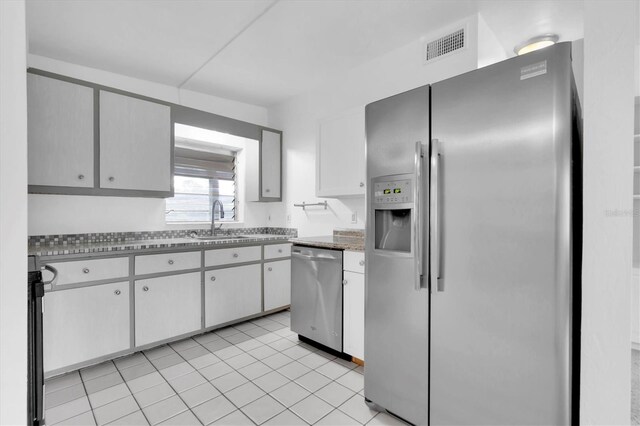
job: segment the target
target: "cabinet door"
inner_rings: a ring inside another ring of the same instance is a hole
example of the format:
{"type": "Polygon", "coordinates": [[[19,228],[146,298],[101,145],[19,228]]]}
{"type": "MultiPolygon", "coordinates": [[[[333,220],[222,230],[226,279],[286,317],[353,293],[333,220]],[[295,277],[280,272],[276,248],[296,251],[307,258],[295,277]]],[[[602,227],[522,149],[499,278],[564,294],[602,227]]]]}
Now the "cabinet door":
{"type": "Polygon", "coordinates": [[[63,186],[68,187],[93,187],[94,183],[94,92],[92,88],[38,75],[27,73],[28,111],[28,181],[29,185],[63,186]]]}
{"type": "Polygon", "coordinates": [[[365,118],[363,108],[359,109],[334,118],[323,120],[320,124],[317,152],[317,163],[316,196],[321,197],[344,197],[365,195],[365,118]]]}
{"type": "Polygon", "coordinates": [[[155,103],[106,91],[100,91],[100,187],[114,189],[163,191],[171,191],[171,161],[172,155],[170,106],[155,103]]]}
{"type": "Polygon", "coordinates": [[[44,370],[48,372],[118,352],[130,348],[130,326],[129,281],[45,293],[43,322],[44,332],[44,370]]]}
{"type": "Polygon", "coordinates": [[[135,346],[140,346],[170,338],[201,329],[201,276],[200,272],[191,273],[135,281],[135,346]]]}
{"type": "Polygon", "coordinates": [[[344,352],[357,358],[364,360],[364,309],[365,303],[364,278],[364,274],[356,273],[344,271],[343,294],[344,299],[343,312],[344,339],[343,346],[344,352]]]}
{"type": "Polygon", "coordinates": [[[281,185],[281,134],[265,130],[262,131],[261,158],[262,198],[281,198],[281,193],[280,189],[281,185]]]}
{"type": "Polygon", "coordinates": [[[205,272],[205,327],[210,327],[232,321],[261,312],[262,298],[260,264],[251,265],[213,270],[205,272]]]}
{"type": "Polygon", "coordinates": [[[279,261],[264,263],[264,309],[265,311],[289,305],[291,304],[291,259],[279,261]]]}

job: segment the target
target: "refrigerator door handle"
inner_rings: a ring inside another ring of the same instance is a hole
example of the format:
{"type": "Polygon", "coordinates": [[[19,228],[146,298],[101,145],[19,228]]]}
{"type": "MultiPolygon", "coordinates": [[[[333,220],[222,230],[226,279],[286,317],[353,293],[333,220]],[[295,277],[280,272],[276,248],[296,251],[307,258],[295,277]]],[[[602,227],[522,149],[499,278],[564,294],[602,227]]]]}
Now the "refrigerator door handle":
{"type": "Polygon", "coordinates": [[[422,183],[423,175],[423,161],[424,151],[422,141],[417,141],[415,145],[415,174],[414,197],[414,211],[413,220],[414,230],[415,264],[415,290],[420,291],[424,286],[424,276],[423,253],[424,247],[423,224],[423,215],[422,211],[423,197],[422,183]]]}
{"type": "Polygon", "coordinates": [[[439,166],[441,154],[440,153],[440,141],[437,139],[433,139],[431,144],[430,165],[430,260],[430,285],[433,292],[439,292],[444,291],[444,287],[441,282],[440,269],[440,229],[439,206],[439,166]]]}

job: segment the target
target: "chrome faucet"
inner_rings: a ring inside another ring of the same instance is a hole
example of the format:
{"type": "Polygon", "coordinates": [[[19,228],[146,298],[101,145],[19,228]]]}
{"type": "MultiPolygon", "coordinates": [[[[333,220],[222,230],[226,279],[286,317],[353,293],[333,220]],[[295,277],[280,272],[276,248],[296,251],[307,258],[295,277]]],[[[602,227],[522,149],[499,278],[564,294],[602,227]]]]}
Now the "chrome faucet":
{"type": "Polygon", "coordinates": [[[213,201],[211,213],[211,232],[214,237],[216,235],[216,231],[222,228],[222,224],[220,224],[220,226],[216,228],[215,225],[215,215],[214,217],[215,208],[216,204],[219,205],[220,215],[220,219],[224,219],[224,211],[223,204],[218,200],[220,199],[217,199],[213,201]]]}

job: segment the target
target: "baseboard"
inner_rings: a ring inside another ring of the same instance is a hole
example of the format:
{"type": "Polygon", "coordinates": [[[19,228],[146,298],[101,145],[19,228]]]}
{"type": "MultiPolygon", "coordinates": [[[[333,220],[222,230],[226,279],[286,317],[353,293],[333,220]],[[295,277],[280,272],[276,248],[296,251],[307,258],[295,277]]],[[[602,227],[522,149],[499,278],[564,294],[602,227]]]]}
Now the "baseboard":
{"type": "Polygon", "coordinates": [[[640,351],[640,342],[636,342],[632,341],[631,344],[632,349],[640,351]]]}

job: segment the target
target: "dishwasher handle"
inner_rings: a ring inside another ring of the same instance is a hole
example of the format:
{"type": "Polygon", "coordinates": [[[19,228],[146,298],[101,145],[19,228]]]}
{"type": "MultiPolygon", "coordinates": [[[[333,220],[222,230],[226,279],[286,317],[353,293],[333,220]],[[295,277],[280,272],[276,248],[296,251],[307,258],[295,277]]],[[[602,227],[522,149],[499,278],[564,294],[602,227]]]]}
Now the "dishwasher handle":
{"type": "Polygon", "coordinates": [[[304,255],[296,252],[292,252],[292,257],[296,257],[302,259],[312,261],[336,261],[340,260],[340,259],[336,257],[324,256],[316,256],[304,255]]]}

